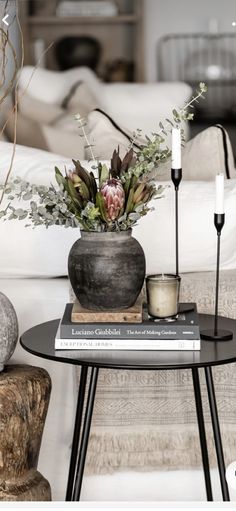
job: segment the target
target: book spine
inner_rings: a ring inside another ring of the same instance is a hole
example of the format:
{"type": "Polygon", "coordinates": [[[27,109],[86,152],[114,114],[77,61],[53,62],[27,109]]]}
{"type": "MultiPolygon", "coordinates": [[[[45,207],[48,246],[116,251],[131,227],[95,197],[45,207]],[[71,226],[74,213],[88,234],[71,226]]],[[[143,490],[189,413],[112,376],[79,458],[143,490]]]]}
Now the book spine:
{"type": "Polygon", "coordinates": [[[184,351],[195,350],[200,350],[200,339],[194,340],[157,340],[147,341],[137,340],[137,342],[130,342],[124,339],[102,339],[98,340],[94,339],[69,339],[55,338],[55,349],[58,350],[129,350],[133,351],[142,350],[180,350],[184,351]]]}
{"type": "Polygon", "coordinates": [[[116,326],[112,325],[101,327],[101,325],[88,325],[90,326],[79,325],[73,326],[60,324],[60,337],[63,339],[81,339],[79,338],[88,339],[108,339],[145,340],[166,339],[175,340],[184,339],[188,340],[190,339],[195,340],[200,338],[199,325],[187,326],[177,326],[174,328],[163,327],[159,328],[145,325],[132,326],[134,325],[128,326],[122,325],[116,326]]]}

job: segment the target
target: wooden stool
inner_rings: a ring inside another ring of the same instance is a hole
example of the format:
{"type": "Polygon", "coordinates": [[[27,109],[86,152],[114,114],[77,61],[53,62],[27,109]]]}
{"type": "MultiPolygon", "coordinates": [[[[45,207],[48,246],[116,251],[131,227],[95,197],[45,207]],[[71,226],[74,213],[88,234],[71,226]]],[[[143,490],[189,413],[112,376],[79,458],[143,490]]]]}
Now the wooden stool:
{"type": "Polygon", "coordinates": [[[7,365],[0,374],[0,500],[5,501],[51,501],[51,490],[48,481],[36,470],[44,425],[50,397],[51,385],[50,377],[44,369],[27,365],[7,365]]]}

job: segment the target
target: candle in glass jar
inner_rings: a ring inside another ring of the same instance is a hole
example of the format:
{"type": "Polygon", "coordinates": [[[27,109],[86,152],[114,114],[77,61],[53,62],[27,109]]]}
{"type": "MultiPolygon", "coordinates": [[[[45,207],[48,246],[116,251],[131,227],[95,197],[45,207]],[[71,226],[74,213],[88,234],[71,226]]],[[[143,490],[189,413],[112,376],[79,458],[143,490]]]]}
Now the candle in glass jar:
{"type": "Polygon", "coordinates": [[[224,174],[222,173],[216,175],[215,182],[216,193],[215,198],[215,213],[218,214],[223,214],[224,212],[224,174]]]}
{"type": "Polygon", "coordinates": [[[147,293],[148,311],[149,315],[154,317],[161,318],[165,318],[177,315],[178,310],[179,296],[180,281],[180,277],[175,275],[169,274],[159,274],[147,276],[146,281],[147,293]]]}
{"type": "Polygon", "coordinates": [[[181,169],[181,130],[178,128],[173,128],[172,131],[172,161],[171,168],[174,169],[181,169]]]}

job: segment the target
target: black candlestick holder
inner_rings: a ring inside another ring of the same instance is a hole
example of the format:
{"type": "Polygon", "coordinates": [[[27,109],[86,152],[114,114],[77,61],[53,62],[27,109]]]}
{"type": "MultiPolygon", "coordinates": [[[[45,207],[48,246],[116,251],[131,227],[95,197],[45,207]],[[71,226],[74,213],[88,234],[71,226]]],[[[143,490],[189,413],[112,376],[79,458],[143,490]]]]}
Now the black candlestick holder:
{"type": "MultiPolygon", "coordinates": [[[[174,185],[175,191],[175,244],[176,266],[176,277],[179,277],[179,231],[178,210],[178,198],[179,186],[182,179],[182,168],[178,168],[180,169],[171,169],[171,178],[174,185]]],[[[185,305],[181,304],[178,309],[178,314],[183,314],[189,312],[193,310],[194,309],[186,304],[185,305]]]]}
{"type": "Polygon", "coordinates": [[[176,258],[176,276],[179,276],[179,243],[178,222],[178,199],[179,185],[182,179],[182,168],[178,168],[180,169],[171,169],[171,178],[175,188],[175,242],[176,248],[175,246],[176,258]]]}
{"type": "Polygon", "coordinates": [[[215,213],[214,216],[214,224],[216,228],[217,234],[217,253],[216,274],[216,278],[215,301],[215,305],[214,328],[211,330],[203,330],[200,334],[202,339],[210,341],[227,341],[232,339],[233,335],[231,331],[219,329],[218,326],[218,309],[219,287],[219,278],[220,256],[220,246],[221,232],[224,225],[225,219],[225,213],[221,214],[215,213]]]}

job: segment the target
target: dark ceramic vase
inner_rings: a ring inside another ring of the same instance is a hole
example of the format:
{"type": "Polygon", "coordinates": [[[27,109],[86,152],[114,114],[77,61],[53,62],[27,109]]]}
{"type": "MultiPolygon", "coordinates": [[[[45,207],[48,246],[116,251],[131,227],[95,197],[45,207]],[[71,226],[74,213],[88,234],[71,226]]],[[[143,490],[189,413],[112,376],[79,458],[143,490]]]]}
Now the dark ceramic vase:
{"type": "Polygon", "coordinates": [[[68,268],[69,278],[75,294],[82,306],[92,310],[117,310],[131,307],[135,302],[142,288],[145,276],[145,256],[143,250],[138,241],[133,238],[131,229],[127,231],[98,233],[81,231],[81,238],[75,242],[70,251],[68,261],[68,268]]]}

